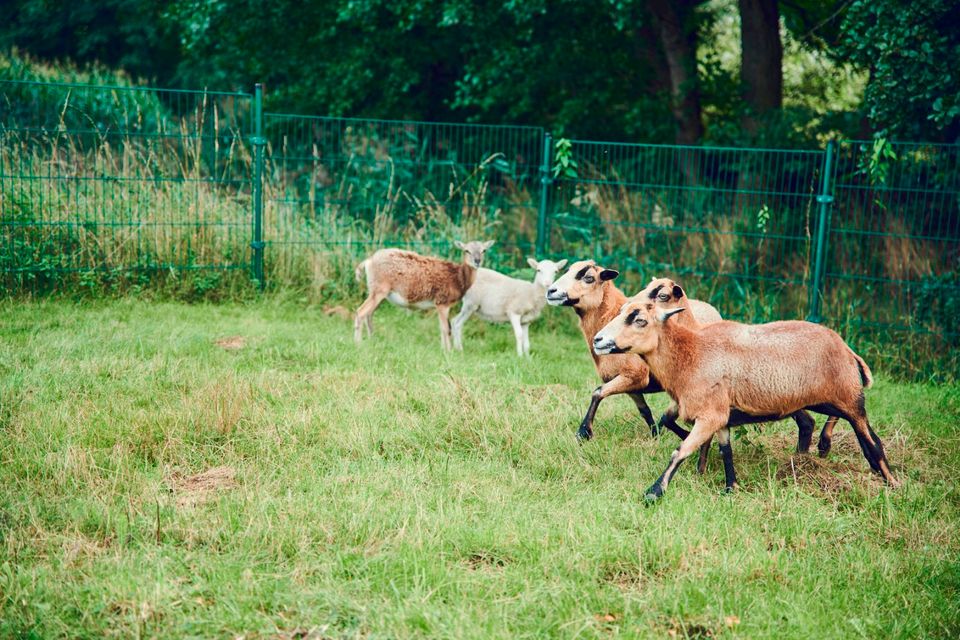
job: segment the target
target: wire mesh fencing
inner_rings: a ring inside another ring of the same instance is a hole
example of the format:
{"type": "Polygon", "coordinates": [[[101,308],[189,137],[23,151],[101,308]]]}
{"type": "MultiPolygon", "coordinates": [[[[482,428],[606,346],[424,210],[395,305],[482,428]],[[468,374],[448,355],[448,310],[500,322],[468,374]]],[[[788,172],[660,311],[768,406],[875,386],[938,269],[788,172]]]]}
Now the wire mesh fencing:
{"type": "Polygon", "coordinates": [[[244,270],[250,265],[249,239],[252,178],[248,140],[252,124],[249,94],[5,81],[0,86],[0,272],[6,289],[44,290],[55,285],[111,282],[116,285],[148,285],[154,278],[181,272],[244,270]]]}
{"type": "Polygon", "coordinates": [[[901,359],[913,373],[936,375],[936,367],[956,367],[960,324],[960,145],[847,140],[808,150],[634,144],[554,139],[543,128],[324,117],[263,112],[260,87],[252,93],[166,90],[141,87],[4,81],[0,83],[0,287],[8,293],[75,287],[151,287],[168,280],[188,281],[195,292],[218,288],[227,273],[243,286],[313,288],[330,297],[354,293],[353,268],[360,259],[382,246],[397,246],[457,260],[454,240],[494,239],[488,266],[512,273],[523,269],[526,256],[591,258],[622,271],[622,287],[631,294],[653,276],[674,275],[694,296],[713,302],[728,318],[753,321],[809,317],[876,345],[895,345],[909,355],[901,359]]]}
{"type": "Polygon", "coordinates": [[[314,280],[333,277],[379,247],[392,246],[455,258],[454,240],[493,239],[498,243],[489,257],[489,267],[510,268],[523,256],[533,255],[538,211],[537,200],[544,131],[535,127],[490,126],[301,116],[269,113],[264,116],[268,142],[264,224],[269,274],[285,279],[307,277],[314,280]]]}

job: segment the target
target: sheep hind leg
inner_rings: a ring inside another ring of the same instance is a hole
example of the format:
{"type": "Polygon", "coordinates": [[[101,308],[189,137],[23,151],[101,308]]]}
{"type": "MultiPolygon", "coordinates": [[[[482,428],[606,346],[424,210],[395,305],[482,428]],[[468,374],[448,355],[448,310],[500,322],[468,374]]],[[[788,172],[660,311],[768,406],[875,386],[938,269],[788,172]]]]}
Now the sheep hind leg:
{"type": "Polygon", "coordinates": [[[891,473],[881,440],[871,428],[865,413],[847,418],[854,430],[864,456],[873,470],[882,475],[888,484],[893,487],[899,486],[899,482],[891,473]]]}
{"type": "Polygon", "coordinates": [[[815,427],[815,422],[812,416],[805,411],[801,410],[794,413],[792,417],[796,423],[798,428],[798,434],[797,449],[798,453],[808,453],[811,444],[813,431],[815,427]]]}
{"type": "MultiPolygon", "coordinates": [[[[649,503],[659,499],[663,494],[677,469],[681,463],[702,445],[707,442],[720,427],[713,421],[709,421],[699,418],[689,435],[672,454],[670,462],[664,471],[651,487],[646,491],[645,498],[649,503]]],[[[725,420],[719,424],[725,424],[725,420]]]]}
{"type": "Polygon", "coordinates": [[[725,490],[729,493],[736,489],[738,485],[734,467],[730,434],[729,428],[723,428],[717,434],[719,446],[723,461],[725,478],[725,490]]]}
{"type": "Polygon", "coordinates": [[[827,457],[832,446],[832,437],[834,428],[838,420],[837,416],[829,416],[826,421],[821,431],[818,442],[818,453],[819,457],[823,458],[827,457]]]}

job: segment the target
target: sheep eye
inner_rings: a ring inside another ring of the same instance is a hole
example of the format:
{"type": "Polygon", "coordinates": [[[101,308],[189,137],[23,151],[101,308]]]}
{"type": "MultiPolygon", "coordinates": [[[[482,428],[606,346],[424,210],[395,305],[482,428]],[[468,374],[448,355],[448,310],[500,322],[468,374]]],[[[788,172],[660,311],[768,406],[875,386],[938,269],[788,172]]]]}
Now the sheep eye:
{"type": "Polygon", "coordinates": [[[665,301],[669,300],[669,295],[665,294],[666,293],[662,293],[658,296],[661,301],[665,301]]]}
{"type": "Polygon", "coordinates": [[[585,276],[583,280],[584,282],[589,284],[594,282],[595,278],[591,276],[587,275],[589,276],[585,276]]]}
{"type": "Polygon", "coordinates": [[[639,319],[637,322],[637,324],[641,327],[645,327],[648,325],[648,321],[644,319],[639,319]]]}

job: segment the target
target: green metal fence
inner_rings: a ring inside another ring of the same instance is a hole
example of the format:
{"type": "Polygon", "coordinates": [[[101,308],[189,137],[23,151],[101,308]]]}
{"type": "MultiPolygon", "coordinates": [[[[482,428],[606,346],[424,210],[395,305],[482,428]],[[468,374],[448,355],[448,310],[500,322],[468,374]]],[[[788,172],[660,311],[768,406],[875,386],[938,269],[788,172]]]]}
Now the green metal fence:
{"type": "Polygon", "coordinates": [[[549,253],[590,258],[625,271],[624,289],[635,291],[651,276],[673,275],[694,295],[713,302],[727,317],[749,321],[802,318],[826,322],[871,356],[904,373],[932,377],[956,375],[960,342],[960,146],[887,142],[880,140],[830,143],[820,150],[747,149],[570,141],[567,153],[572,168],[552,180],[543,244],[549,253]]]}
{"type": "Polygon", "coordinates": [[[453,239],[490,238],[499,241],[490,264],[507,271],[523,267],[525,255],[589,257],[622,270],[628,292],[653,275],[674,275],[696,296],[714,302],[728,317],[754,321],[806,317],[846,330],[929,337],[935,348],[952,349],[960,339],[960,146],[847,141],[807,150],[649,145],[554,139],[541,128],[318,117],[264,112],[261,88],[249,94],[5,81],[0,82],[0,276],[4,290],[42,289],[94,279],[149,284],[154,278],[198,271],[232,271],[264,287],[335,281],[352,288],[352,267],[360,257],[381,246],[403,246],[453,258],[453,239]]]}
{"type": "Polygon", "coordinates": [[[252,131],[251,96],[241,93],[161,90],[137,87],[3,81],[0,85],[0,273],[6,288],[43,288],[61,281],[83,282],[147,283],[157,275],[192,270],[249,269],[250,208],[252,179],[248,140],[252,131]]]}
{"type": "Polygon", "coordinates": [[[669,274],[685,284],[695,296],[713,301],[727,316],[748,319],[793,318],[807,316],[811,261],[818,214],[817,198],[825,159],[822,151],[689,147],[572,141],[569,152],[576,164],[575,175],[562,175],[555,180],[550,193],[547,246],[551,252],[587,256],[625,271],[625,289],[636,290],[652,277],[669,274]]]}
{"type": "Polygon", "coordinates": [[[492,267],[512,267],[524,255],[532,255],[544,133],[537,127],[491,126],[304,116],[266,113],[264,123],[268,141],[264,228],[269,259],[274,270],[286,273],[309,266],[332,254],[354,263],[378,247],[399,246],[441,255],[450,255],[454,239],[497,239],[497,248],[490,256],[492,267]]]}

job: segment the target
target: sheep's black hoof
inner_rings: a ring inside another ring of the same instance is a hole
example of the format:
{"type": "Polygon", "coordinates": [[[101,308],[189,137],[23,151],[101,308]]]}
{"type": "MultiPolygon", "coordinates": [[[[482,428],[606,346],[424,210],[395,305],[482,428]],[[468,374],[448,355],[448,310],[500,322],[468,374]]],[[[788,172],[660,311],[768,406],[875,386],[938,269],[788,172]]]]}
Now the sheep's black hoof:
{"type": "Polygon", "coordinates": [[[648,504],[652,504],[658,501],[662,497],[663,493],[663,489],[661,483],[656,483],[648,489],[644,497],[645,503],[648,504]]]}
{"type": "Polygon", "coordinates": [[[582,443],[584,441],[590,440],[593,436],[592,431],[589,426],[581,425],[577,433],[577,440],[582,443]]]}
{"type": "Polygon", "coordinates": [[[828,442],[822,442],[818,444],[818,456],[821,458],[826,458],[830,451],[832,443],[828,442]]]}
{"type": "Polygon", "coordinates": [[[738,484],[732,484],[734,485],[729,485],[725,487],[724,492],[727,495],[733,494],[738,488],[738,484]]]}

